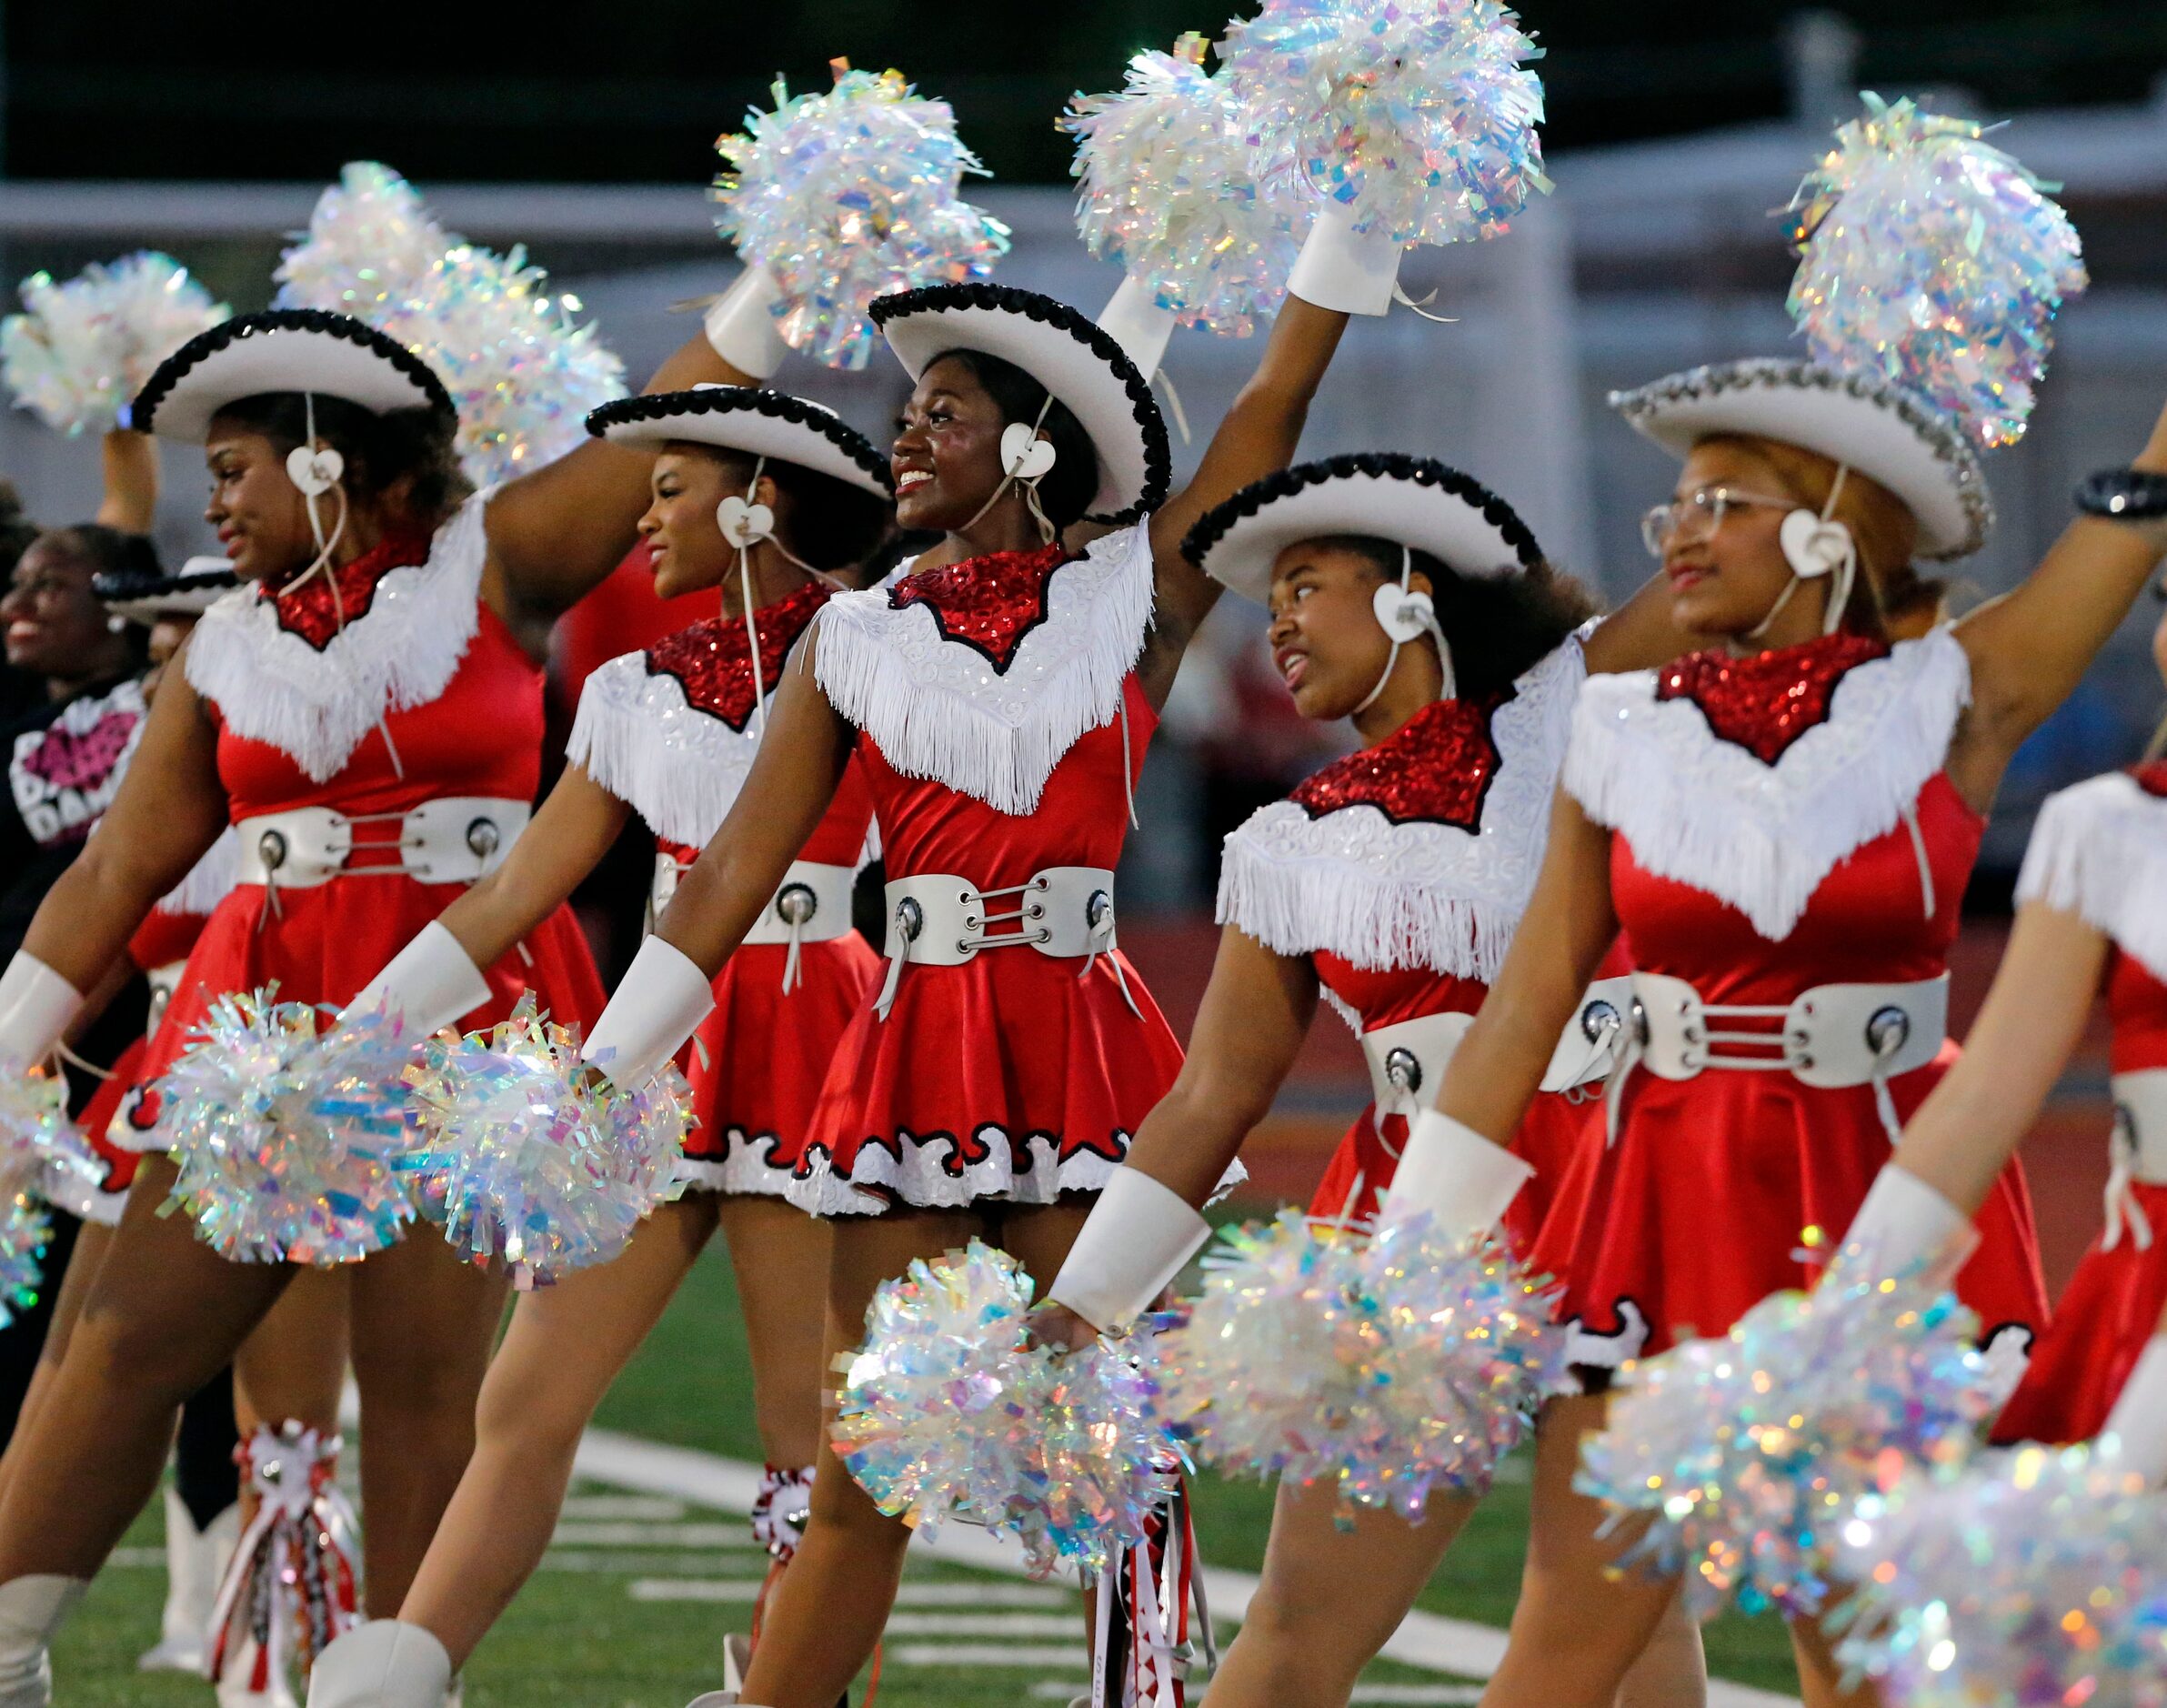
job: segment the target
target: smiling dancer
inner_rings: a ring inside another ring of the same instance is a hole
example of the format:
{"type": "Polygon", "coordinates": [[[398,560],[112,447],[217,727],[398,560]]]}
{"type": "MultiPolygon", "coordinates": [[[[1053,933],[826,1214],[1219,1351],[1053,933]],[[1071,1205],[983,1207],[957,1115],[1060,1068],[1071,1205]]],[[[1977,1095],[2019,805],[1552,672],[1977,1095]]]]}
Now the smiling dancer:
{"type": "MultiPolygon", "coordinates": [[[[452,454],[453,408],[437,376],[404,347],[345,316],[295,309],[237,318],[185,345],[137,398],[136,427],[205,447],[213,488],[206,515],[247,587],[207,613],[157,698],[136,767],[82,858],[50,894],[0,984],[0,1053],[19,1070],[42,1059],[137,924],[233,821],[241,833],[243,879],[213,915],[145,1067],[160,1071],[218,995],[279,982],[281,999],[335,1005],[349,1000],[413,931],[495,865],[527,817],[540,756],[540,672],[517,642],[616,566],[646,500],[648,454],[597,443],[483,497],[467,497],[452,454]]],[[[228,1262],[199,1241],[186,1219],[157,1214],[177,1175],[170,1161],[146,1158],[53,1390],[25,1437],[0,1513],[0,1703],[41,1704],[50,1696],[45,1643],[154,1487],[178,1403],[227,1361],[290,1281],[289,1264],[228,1262]]],[[[504,1288],[433,1236],[401,1241],[353,1268],[354,1354],[367,1422],[362,1462],[370,1604],[395,1610],[472,1448],[472,1410],[504,1288]]],[[[528,990],[568,1019],[599,1000],[591,965],[567,913],[558,912],[490,973],[431,990],[405,1017],[418,1030],[461,1017],[487,1024],[528,990]]],[[[661,388],[743,378],[700,337],[665,366],[661,388]]]]}
{"type": "MultiPolygon", "coordinates": [[[[713,1009],[680,1058],[694,1091],[684,1170],[694,1190],[654,1210],[619,1258],[523,1296],[480,1394],[476,1453],[395,1622],[363,1626],[326,1650],[311,1675],[311,1708],[434,1701],[543,1558],[592,1412],[718,1230],[726,1236],[747,1320],[757,1422],[767,1463],[754,1515],[755,1535],[780,1568],[796,1549],[818,1446],[828,1228],[786,1201],[829,1058],[878,976],[878,959],[851,925],[850,896],[872,809],[855,763],[758,923],[713,980],[713,1009]]],[[[607,405],[589,420],[598,437],[657,447],[649,510],[640,521],[660,596],[721,589],[722,613],[604,666],[587,679],[564,776],[503,867],[456,902],[356,1000],[405,999],[439,979],[441,965],[487,965],[548,916],[608,850],[635,809],[657,837],[657,914],[743,785],[798,641],[836,588],[828,575],[851,569],[877,547],[889,522],[888,468],[870,443],[820,407],[769,390],[712,387],[607,405]]]]}
{"type": "MultiPolygon", "coordinates": [[[[875,1289],[910,1263],[985,1236],[1049,1277],[1138,1125],[1174,1080],[1179,1050],[1116,945],[1113,883],[1134,778],[1184,649],[1219,590],[1179,556],[1179,540],[1205,508],[1286,462],[1349,311],[1384,312],[1398,251],[1320,217],[1254,376],[1216,432],[1189,488],[1169,499],[1166,432],[1143,373],[1109,334],[1050,298],[987,285],[931,288],[879,300],[874,316],[916,383],[891,454],[900,523],[947,536],[887,588],[829,600],[782,687],[759,757],[723,829],[694,867],[588,1043],[589,1058],[635,1081],[671,1054],[707,1010],[710,980],[766,906],[855,754],[866,769],[889,875],[886,974],[838,1048],[793,1196],[836,1221],[828,1350],[855,1345],[875,1289]]],[[[830,1708],[875,1645],[893,1596],[909,1530],[878,1509],[832,1452],[818,1461],[807,1537],[778,1588],[743,1695],[775,1708],[830,1708]]]]}

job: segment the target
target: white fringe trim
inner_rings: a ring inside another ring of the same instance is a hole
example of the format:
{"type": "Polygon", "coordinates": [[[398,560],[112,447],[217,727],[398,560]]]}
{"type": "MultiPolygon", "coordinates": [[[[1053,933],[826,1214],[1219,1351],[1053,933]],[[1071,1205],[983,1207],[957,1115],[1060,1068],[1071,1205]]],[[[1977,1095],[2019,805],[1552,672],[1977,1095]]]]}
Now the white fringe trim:
{"type": "Polygon", "coordinates": [[[593,672],[585,684],[566,752],[598,786],[632,807],[658,838],[687,846],[703,849],[717,832],[740,790],[758,746],[757,717],[743,732],[687,702],[681,683],[668,673],[649,673],[643,652],[614,658],[593,672]]]}
{"type": "Polygon", "coordinates": [[[274,602],[256,586],[238,588],[215,602],[198,623],[186,650],[187,680],[214,703],[236,734],[276,746],[319,784],[335,776],[386,711],[417,707],[439,696],[452,679],[478,628],[481,579],[487,551],[485,495],[468,498],[436,535],[426,564],[394,568],[381,579],[367,614],[347,624],[321,652],[278,626],[274,602]]]}
{"type": "Polygon", "coordinates": [[[2167,800],[2148,793],[2126,774],[2117,772],[2092,779],[2051,796],[2040,811],[2020,875],[2016,894],[2020,902],[2037,900],[2083,919],[2159,980],[2167,980],[2167,800]]]}
{"type": "Polygon", "coordinates": [[[888,762],[904,775],[932,779],[1016,817],[1032,812],[1054,767],[1078,738],[1119,715],[1123,683],[1139,658],[1152,610],[1155,585],[1148,525],[1140,523],[1095,541],[1084,556],[1057,569],[1048,584],[1048,618],[1021,640],[1006,672],[997,676],[976,648],[941,638],[932,610],[918,607],[892,608],[883,588],[838,595],[818,615],[817,680],[839,714],[876,740],[888,762]]]}
{"type": "Polygon", "coordinates": [[[236,830],[230,824],[176,886],[156,904],[156,912],[185,917],[207,917],[238,883],[241,863],[241,847],[236,830]]]}
{"type": "Polygon", "coordinates": [[[1951,631],[1941,629],[1850,671],[1836,687],[1828,719],[1796,740],[1773,768],[1714,734],[1690,699],[1656,700],[1654,671],[1590,678],[1579,698],[1562,781],[1592,819],[1628,837],[1635,860],[1645,869],[1700,889],[1741,909],[1762,938],[1780,942],[1795,926],[1822,879],[1846,856],[1895,827],[1927,781],[1942,768],[1958,718],[1970,700],[1969,657],[1951,631]]]}
{"type": "Polygon", "coordinates": [[[1365,970],[1420,968],[1490,982],[1496,978],[1541,867],[1552,797],[1586,668],[1580,641],[1570,638],[1518,679],[1515,698],[1499,709],[1490,728],[1500,762],[1486,793],[1478,833],[1435,822],[1396,824],[1376,808],[1359,804],[1315,819],[1291,799],[1265,806],[1225,839],[1216,914],[1280,955],[1332,952],[1365,970]]]}
{"type": "Polygon", "coordinates": [[[989,1125],[978,1129],[978,1136],[991,1150],[985,1160],[953,1174],[944,1163],[955,1144],[946,1134],[924,1140],[907,1132],[900,1135],[900,1161],[883,1146],[869,1143],[859,1150],[849,1175],[837,1171],[828,1157],[813,1152],[808,1175],[793,1180],[787,1193],[789,1201],[814,1215],[880,1214],[891,1207],[890,1197],[908,1208],[958,1208],[983,1199],[998,1199],[1010,1203],[1048,1204],[1068,1191],[1101,1190],[1118,1163],[1085,1150],[1058,1163],[1056,1140],[1044,1133],[1032,1133],[1026,1140],[1027,1167],[1020,1172],[1014,1169],[1007,1130],[989,1125]]]}

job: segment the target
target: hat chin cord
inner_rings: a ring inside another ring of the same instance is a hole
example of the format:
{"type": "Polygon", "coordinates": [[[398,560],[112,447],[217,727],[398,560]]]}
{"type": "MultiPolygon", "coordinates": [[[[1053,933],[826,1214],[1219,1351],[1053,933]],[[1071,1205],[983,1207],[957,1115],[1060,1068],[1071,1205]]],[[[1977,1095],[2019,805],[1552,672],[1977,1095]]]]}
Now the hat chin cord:
{"type": "Polygon", "coordinates": [[[1404,645],[1426,633],[1437,644],[1442,678],[1438,700],[1457,698],[1456,673],[1450,647],[1434,614],[1434,603],[1429,594],[1411,589],[1411,548],[1402,542],[1402,565],[1397,586],[1389,583],[1379,588],[1372,604],[1378,621],[1391,641],[1387,664],[1376,683],[1349,716],[1359,716],[1375,704],[1392,678],[1404,645]]]}
{"type": "Polygon", "coordinates": [[[1855,539],[1848,527],[1832,517],[1849,475],[1849,465],[1840,463],[1831,490],[1818,515],[1802,507],[1785,516],[1779,538],[1792,575],[1765,617],[1742,638],[1756,644],[1763,638],[1803,581],[1833,575],[1822,627],[1823,637],[1834,634],[1840,628],[1855,583],[1858,559],[1855,539]]]}
{"type": "Polygon", "coordinates": [[[955,532],[964,532],[984,518],[1013,486],[1021,488],[1029,513],[1039,534],[1042,546],[1052,545],[1058,531],[1041,508],[1038,487],[1056,462],[1056,448],[1051,441],[1037,437],[1054,399],[1048,390],[1035,420],[1027,428],[1019,422],[1008,424],[1001,435],[1002,479],[979,509],[955,532]]]}

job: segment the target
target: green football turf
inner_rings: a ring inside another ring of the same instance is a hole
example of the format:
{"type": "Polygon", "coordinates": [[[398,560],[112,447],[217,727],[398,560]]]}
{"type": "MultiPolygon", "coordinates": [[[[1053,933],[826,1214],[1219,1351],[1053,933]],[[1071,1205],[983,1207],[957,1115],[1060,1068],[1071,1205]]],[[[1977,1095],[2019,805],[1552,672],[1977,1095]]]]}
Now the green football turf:
{"type": "MultiPolygon", "coordinates": [[[[634,1598],[635,1583],[684,1578],[756,1580],[765,1561],[742,1543],[743,1520],[689,1508],[683,1522],[722,1526],[708,1546],[677,1547],[645,1542],[635,1551],[563,1546],[526,1589],[468,1669],[467,1708],[678,1708],[698,1690],[718,1686],[721,1634],[747,1627],[749,1604],[634,1598]]],[[[757,1458],[742,1332],[727,1266],[717,1249],[703,1262],[597,1420],[612,1430],[745,1459],[757,1458]]],[[[208,1686],[182,1677],[135,1673],[133,1658],[155,1639],[163,1574],[151,1567],[159,1533],[155,1511],[135,1527],[115,1565],[103,1575],[55,1650],[61,1708],[206,1708],[208,1686]]],[[[900,1664],[903,1651],[952,1643],[980,1648],[1006,1642],[1034,1651],[1081,1653],[1081,1622],[1061,1620],[1075,1600],[1067,1593],[1041,1608],[925,1607],[909,1610],[935,1622],[955,1613],[1035,1617],[1030,1635],[895,1636],[878,1700],[898,1708],[1027,1708],[1063,1681],[1080,1692],[1081,1672],[1041,1663],[1018,1667],[900,1664]]],[[[1526,1507],[1525,1482],[1503,1482],[1477,1514],[1420,1601],[1430,1611],[1499,1625],[1510,1617],[1520,1568],[1526,1507]]],[[[1270,1512],[1269,1490],[1205,1478],[1197,1490],[1199,1548],[1211,1564],[1255,1571],[1260,1562],[1270,1512]]],[[[1729,1618],[1708,1631],[1711,1671],[1734,1680],[1787,1691],[1794,1687],[1784,1633],[1773,1621],[1729,1618]]],[[[910,1585],[1016,1583],[913,1559],[910,1585]]],[[[1446,1684],[1440,1676],[1379,1662],[1366,1683],[1446,1684]]],[[[588,1501],[609,1492],[582,1487],[588,1501]]]]}

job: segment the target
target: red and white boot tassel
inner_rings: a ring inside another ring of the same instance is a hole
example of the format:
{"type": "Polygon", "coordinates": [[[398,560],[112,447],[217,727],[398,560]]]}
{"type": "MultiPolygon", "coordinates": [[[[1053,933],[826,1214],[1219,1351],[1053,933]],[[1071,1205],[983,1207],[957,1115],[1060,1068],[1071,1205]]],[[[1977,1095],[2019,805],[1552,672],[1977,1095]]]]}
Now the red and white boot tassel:
{"type": "Polygon", "coordinates": [[[222,1708],[287,1708],[318,1654],[360,1619],[359,1525],[335,1477],[341,1441],[290,1420],[276,1428],[261,1424],[237,1452],[256,1510],[244,1530],[214,1605],[205,1672],[217,1684],[222,1708]]]}
{"type": "Polygon", "coordinates": [[[1116,1568],[1099,1581],[1095,1666],[1089,1708],[1186,1708],[1186,1682],[1193,1656],[1189,1622],[1192,1604],[1207,1666],[1216,1665],[1216,1652],[1196,1559],[1195,1537],[1186,1480],[1177,1475],[1153,1518],[1145,1540],[1124,1550],[1116,1568]]]}

